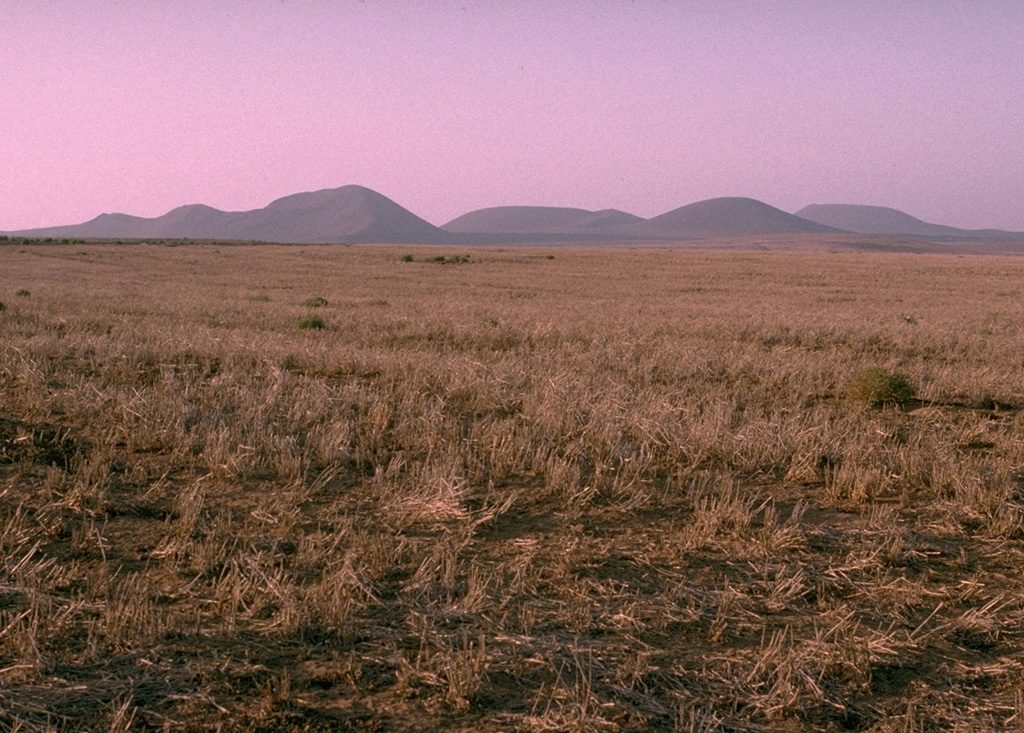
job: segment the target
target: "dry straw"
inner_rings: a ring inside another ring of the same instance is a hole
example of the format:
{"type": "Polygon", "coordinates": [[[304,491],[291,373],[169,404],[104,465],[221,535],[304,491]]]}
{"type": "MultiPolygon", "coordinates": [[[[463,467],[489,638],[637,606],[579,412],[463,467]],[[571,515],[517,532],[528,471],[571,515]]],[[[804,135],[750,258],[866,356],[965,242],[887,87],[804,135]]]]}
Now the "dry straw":
{"type": "Polygon", "coordinates": [[[0,317],[0,728],[25,731],[92,729],[357,730],[1002,730],[1021,727],[1024,678],[1024,480],[1022,322],[1024,260],[995,258],[642,250],[479,249],[457,262],[450,252],[418,249],[412,266],[391,248],[29,245],[3,252],[0,292],[32,291],[0,317]],[[340,316],[314,334],[299,329],[315,292],[340,316]]]}

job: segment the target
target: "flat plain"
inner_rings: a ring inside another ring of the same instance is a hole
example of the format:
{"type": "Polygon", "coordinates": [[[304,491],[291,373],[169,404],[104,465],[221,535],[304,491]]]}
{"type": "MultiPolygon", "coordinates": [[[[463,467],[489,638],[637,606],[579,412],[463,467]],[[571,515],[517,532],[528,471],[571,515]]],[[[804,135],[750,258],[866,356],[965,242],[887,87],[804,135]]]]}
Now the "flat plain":
{"type": "Polygon", "coordinates": [[[1024,722],[1024,258],[919,254],[640,249],[8,244],[0,253],[0,730],[604,731],[1023,730],[1024,722]]]}

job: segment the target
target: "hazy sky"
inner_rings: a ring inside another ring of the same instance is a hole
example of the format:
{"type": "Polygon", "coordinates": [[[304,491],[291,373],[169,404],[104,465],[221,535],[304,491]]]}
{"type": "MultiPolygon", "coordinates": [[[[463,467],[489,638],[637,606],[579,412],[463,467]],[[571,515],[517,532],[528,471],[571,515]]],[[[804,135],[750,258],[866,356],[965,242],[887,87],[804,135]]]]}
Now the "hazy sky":
{"type": "Polygon", "coordinates": [[[811,202],[888,205],[937,224],[1024,230],[1024,4],[1018,0],[655,0],[574,2],[554,0],[274,0],[0,0],[0,230],[84,222],[105,211],[155,217],[181,204],[204,203],[226,210],[258,209],[281,195],[355,183],[373,188],[437,225],[475,208],[511,204],[619,208],[647,217],[712,196],[750,196],[792,212],[811,202]]]}

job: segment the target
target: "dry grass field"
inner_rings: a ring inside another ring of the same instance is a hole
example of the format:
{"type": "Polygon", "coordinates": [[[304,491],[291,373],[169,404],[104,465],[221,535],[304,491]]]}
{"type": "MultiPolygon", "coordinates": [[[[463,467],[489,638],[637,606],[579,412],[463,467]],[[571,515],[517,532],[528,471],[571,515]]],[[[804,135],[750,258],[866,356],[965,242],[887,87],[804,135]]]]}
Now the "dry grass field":
{"type": "Polygon", "coordinates": [[[939,255],[640,250],[14,244],[0,247],[0,606],[0,730],[389,731],[1024,731],[1024,258],[939,255]]]}

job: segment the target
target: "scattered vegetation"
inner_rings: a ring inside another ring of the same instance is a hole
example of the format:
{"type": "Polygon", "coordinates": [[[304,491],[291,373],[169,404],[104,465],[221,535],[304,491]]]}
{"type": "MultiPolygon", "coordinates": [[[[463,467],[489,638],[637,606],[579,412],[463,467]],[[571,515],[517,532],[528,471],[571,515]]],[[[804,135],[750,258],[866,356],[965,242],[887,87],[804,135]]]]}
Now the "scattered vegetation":
{"type": "Polygon", "coordinates": [[[18,289],[15,294],[16,296],[21,297],[29,297],[31,294],[29,290],[25,289],[18,289]]]}
{"type": "Polygon", "coordinates": [[[328,305],[328,301],[324,298],[319,296],[315,296],[308,299],[304,301],[303,306],[308,307],[315,308],[324,307],[328,305]]]}
{"type": "Polygon", "coordinates": [[[413,262],[415,257],[411,254],[404,254],[401,258],[402,263],[403,262],[413,262]]]}
{"type": "Polygon", "coordinates": [[[321,330],[325,328],[326,324],[323,318],[317,315],[311,314],[307,314],[299,319],[298,324],[298,328],[301,330],[321,330]]]}
{"type": "Polygon", "coordinates": [[[87,259],[54,243],[44,256],[11,257],[0,270],[0,289],[45,291],[28,315],[0,318],[0,730],[84,730],[891,731],[1018,729],[1024,714],[1024,466],[1023,258],[560,249],[549,267],[542,251],[474,250],[475,267],[396,273],[394,248],[276,247],[90,247],[87,259]],[[295,295],[256,308],[237,301],[271,281],[285,293],[344,292],[346,322],[316,340],[295,330],[295,295]],[[920,393],[911,410],[851,409],[849,389],[864,362],[897,366],[920,393]]]}
{"type": "Polygon", "coordinates": [[[910,402],[914,397],[914,390],[907,378],[901,374],[885,370],[879,367],[870,367],[855,375],[849,384],[848,391],[853,399],[875,406],[880,406],[888,404],[902,406],[910,402]]]}

